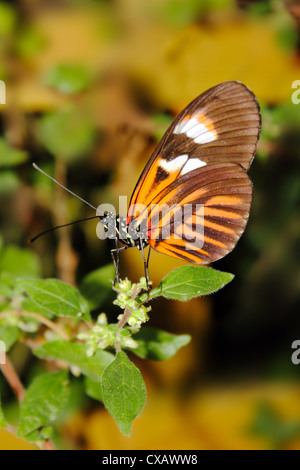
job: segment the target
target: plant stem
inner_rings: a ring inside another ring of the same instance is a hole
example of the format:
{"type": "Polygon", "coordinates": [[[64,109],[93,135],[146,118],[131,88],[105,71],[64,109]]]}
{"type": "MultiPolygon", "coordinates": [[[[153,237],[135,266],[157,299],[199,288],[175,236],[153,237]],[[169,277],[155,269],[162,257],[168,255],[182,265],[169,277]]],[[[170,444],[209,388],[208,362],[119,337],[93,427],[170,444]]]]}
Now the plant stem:
{"type": "Polygon", "coordinates": [[[24,316],[34,318],[38,320],[39,322],[43,324],[63,338],[64,340],[69,341],[70,339],[66,332],[59,325],[46,318],[39,314],[21,310],[17,312],[13,312],[7,311],[9,312],[3,312],[0,314],[0,318],[4,318],[9,315],[17,313],[19,317],[20,316],[24,316]]]}
{"type": "Polygon", "coordinates": [[[38,320],[43,324],[56,333],[60,336],[66,341],[70,341],[70,339],[67,333],[57,324],[39,314],[35,313],[27,312],[23,311],[22,314],[25,316],[34,318],[38,320]]]}
{"type": "Polygon", "coordinates": [[[124,313],[119,321],[117,325],[119,330],[120,329],[123,328],[131,314],[131,310],[127,307],[126,306],[124,313]]]}
{"type": "Polygon", "coordinates": [[[11,362],[7,356],[6,358],[6,363],[4,364],[0,364],[0,368],[7,381],[11,387],[15,394],[19,402],[22,402],[23,399],[25,394],[25,390],[20,380],[18,375],[15,370],[11,362]]]}
{"type": "Polygon", "coordinates": [[[44,441],[44,450],[56,450],[56,449],[50,439],[48,439],[44,441]]]}

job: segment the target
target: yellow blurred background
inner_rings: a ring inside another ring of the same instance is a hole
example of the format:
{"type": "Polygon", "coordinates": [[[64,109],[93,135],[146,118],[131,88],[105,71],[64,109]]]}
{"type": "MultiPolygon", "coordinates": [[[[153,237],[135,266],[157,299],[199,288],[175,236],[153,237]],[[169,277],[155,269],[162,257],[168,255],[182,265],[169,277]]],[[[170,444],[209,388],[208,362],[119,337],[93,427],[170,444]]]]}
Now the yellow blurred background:
{"type": "MultiPolygon", "coordinates": [[[[61,425],[61,448],[102,449],[300,449],[300,430],[299,367],[291,363],[291,343],[300,337],[300,212],[300,107],[291,103],[293,81],[300,79],[300,4],[296,1],[171,0],[51,1],[28,0],[23,2],[0,2],[0,78],[6,82],[6,104],[1,106],[1,134],[11,146],[28,152],[28,160],[15,169],[15,180],[8,185],[8,190],[0,192],[1,232],[4,242],[25,248],[28,237],[53,225],[93,215],[75,199],[54,191],[48,182],[34,174],[30,162],[35,161],[65,182],[69,188],[95,205],[105,202],[115,203],[119,195],[130,195],[141,170],[172,118],[197,95],[221,81],[240,80],[252,89],[262,106],[262,132],[257,155],[250,172],[254,185],[254,200],[249,224],[245,234],[233,252],[213,267],[236,274],[234,281],[215,295],[182,303],[159,299],[154,302],[149,324],[171,332],[192,334],[192,341],[170,360],[161,362],[132,359],[141,370],[148,390],[147,405],[134,424],[131,438],[123,436],[108,413],[96,401],[84,401],[77,389],[79,406],[75,406],[61,425]],[[73,131],[61,127],[60,141],[53,139],[43,119],[54,112],[60,112],[75,119],[73,131]],[[85,124],[83,152],[74,153],[60,142],[74,138],[82,131],[82,116],[85,124]],[[73,76],[64,78],[63,67],[73,69],[73,76]],[[55,149],[63,147],[65,152],[58,156],[55,149]]],[[[32,247],[41,261],[43,276],[56,276],[73,283],[79,282],[85,274],[110,261],[108,243],[97,240],[93,221],[68,232],[68,240],[47,237],[32,247]]],[[[139,250],[128,250],[122,257],[122,276],[136,281],[144,271],[139,250]]],[[[163,276],[180,263],[152,251],[150,263],[151,279],[156,286],[163,276]]],[[[28,353],[16,346],[11,353],[17,368],[25,378],[36,365],[28,353]]],[[[33,448],[6,431],[0,431],[0,449],[33,448]]],[[[12,398],[1,377],[2,401],[12,408],[12,398]]]]}

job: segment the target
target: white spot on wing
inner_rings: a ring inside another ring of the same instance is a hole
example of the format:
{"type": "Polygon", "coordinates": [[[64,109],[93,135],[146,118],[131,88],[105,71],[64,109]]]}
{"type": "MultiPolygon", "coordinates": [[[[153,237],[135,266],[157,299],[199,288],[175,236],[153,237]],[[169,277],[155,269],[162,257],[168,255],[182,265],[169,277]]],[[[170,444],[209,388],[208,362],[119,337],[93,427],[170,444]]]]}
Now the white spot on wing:
{"type": "Polygon", "coordinates": [[[200,125],[200,126],[204,126],[198,122],[197,118],[194,117],[186,121],[186,122],[181,132],[187,134],[185,135],[191,136],[188,134],[192,134],[195,132],[195,128],[200,125]]]}
{"type": "Polygon", "coordinates": [[[182,120],[179,124],[178,123],[175,127],[173,131],[174,134],[179,134],[183,131],[182,130],[186,123],[187,122],[183,120],[183,122],[182,120]]]}
{"type": "Polygon", "coordinates": [[[173,133],[176,134],[180,134],[184,133],[188,137],[193,139],[195,143],[202,144],[211,142],[217,139],[217,135],[213,132],[209,131],[205,124],[199,122],[197,118],[193,116],[193,118],[186,120],[181,121],[180,123],[175,126],[173,133]]]}
{"type": "Polygon", "coordinates": [[[192,158],[188,160],[182,169],[180,175],[183,175],[198,168],[200,168],[206,165],[206,162],[205,162],[198,158],[192,158]]]}
{"type": "Polygon", "coordinates": [[[194,139],[195,142],[201,144],[212,142],[217,138],[215,134],[209,131],[206,131],[206,132],[200,135],[194,139]]]}
{"type": "Polygon", "coordinates": [[[163,159],[160,162],[160,167],[169,173],[172,173],[181,170],[183,166],[184,166],[188,159],[188,155],[184,154],[177,157],[171,160],[167,160],[163,159]]]}

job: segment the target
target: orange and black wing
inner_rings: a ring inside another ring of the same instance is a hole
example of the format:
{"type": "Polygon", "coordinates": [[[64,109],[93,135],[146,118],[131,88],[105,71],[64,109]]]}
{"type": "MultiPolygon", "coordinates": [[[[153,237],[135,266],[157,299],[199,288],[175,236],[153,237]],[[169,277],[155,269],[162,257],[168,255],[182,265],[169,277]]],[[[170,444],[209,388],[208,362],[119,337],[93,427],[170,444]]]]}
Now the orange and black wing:
{"type": "Polygon", "coordinates": [[[201,171],[195,169],[189,176],[184,175],[169,187],[165,194],[160,194],[149,208],[148,217],[148,241],[151,247],[160,252],[194,263],[210,263],[223,257],[233,249],[243,232],[248,220],[252,198],[252,184],[246,172],[241,166],[230,163],[218,163],[205,166],[201,171]]]}
{"type": "Polygon", "coordinates": [[[210,89],[191,102],[176,118],[158,145],[141,175],[132,196],[127,219],[128,224],[133,221],[138,225],[146,223],[148,230],[149,244],[158,251],[194,262],[210,262],[220,258],[232,250],[243,231],[248,220],[252,196],[252,185],[247,173],[254,156],[260,129],[260,116],[258,103],[252,92],[240,82],[224,82],[210,89]],[[189,218],[184,212],[187,207],[191,212],[189,218]],[[191,242],[192,233],[196,233],[194,243],[191,242]],[[172,211],[165,209],[172,206],[172,211]],[[140,205],[145,208],[141,212],[140,205]]]}
{"type": "Polygon", "coordinates": [[[254,157],[260,129],[260,116],[258,103],[253,93],[244,85],[238,82],[231,81],[220,84],[206,91],[190,103],[177,117],[168,129],[153,153],[143,171],[138,181],[131,198],[130,206],[139,203],[146,204],[167,185],[176,179],[182,173],[198,167],[217,162],[237,163],[248,170],[254,157]]]}

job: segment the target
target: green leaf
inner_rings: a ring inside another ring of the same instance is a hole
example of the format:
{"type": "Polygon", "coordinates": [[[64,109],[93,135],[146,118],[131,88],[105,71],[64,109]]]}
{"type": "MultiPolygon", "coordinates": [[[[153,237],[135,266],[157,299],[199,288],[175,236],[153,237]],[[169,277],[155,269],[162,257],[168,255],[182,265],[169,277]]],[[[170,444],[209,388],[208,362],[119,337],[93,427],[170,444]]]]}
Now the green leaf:
{"type": "Polygon", "coordinates": [[[18,430],[18,436],[23,437],[42,427],[47,426],[58,418],[66,405],[69,397],[69,392],[67,372],[65,371],[61,371],[53,374],[45,374],[36,378],[29,387],[21,404],[20,411],[20,420],[18,430]]]}
{"type": "Polygon", "coordinates": [[[18,189],[20,181],[19,180],[18,176],[12,171],[1,171],[0,174],[0,194],[9,194],[14,192],[18,189]]]}
{"type": "Polygon", "coordinates": [[[0,340],[4,342],[6,352],[9,351],[9,350],[18,339],[20,333],[18,328],[14,326],[4,325],[0,325],[0,340]]]}
{"type": "Polygon", "coordinates": [[[228,0],[191,0],[187,1],[181,0],[167,0],[163,2],[157,2],[156,6],[159,6],[158,14],[162,16],[163,20],[174,27],[184,27],[202,18],[210,12],[217,10],[219,14],[223,11],[227,12],[234,8],[233,2],[228,0]]]}
{"type": "Polygon", "coordinates": [[[200,266],[183,266],[174,270],[166,276],[164,277],[159,286],[150,292],[150,298],[161,296],[182,301],[187,301],[193,298],[213,293],[222,288],[234,278],[233,274],[218,271],[214,269],[200,266]]]}
{"type": "Polygon", "coordinates": [[[18,283],[21,287],[32,299],[35,302],[40,306],[57,316],[64,317],[73,317],[83,319],[88,321],[90,320],[90,316],[86,300],[82,297],[76,288],[57,279],[36,280],[32,279],[19,279],[18,283]]]}
{"type": "Polygon", "coordinates": [[[152,121],[155,125],[154,134],[156,141],[160,141],[165,133],[167,129],[171,124],[172,120],[171,116],[169,116],[165,114],[157,114],[152,117],[152,121]]]}
{"type": "Polygon", "coordinates": [[[16,50],[20,56],[26,59],[31,59],[43,49],[46,45],[47,41],[45,37],[42,32],[34,27],[28,25],[24,26],[20,25],[15,39],[16,43],[16,50]]]}
{"type": "Polygon", "coordinates": [[[26,161],[28,156],[27,152],[26,152],[22,150],[11,147],[6,141],[5,139],[1,138],[0,139],[0,168],[12,166],[17,165],[26,161]]]}
{"type": "Polygon", "coordinates": [[[153,360],[165,360],[170,358],[175,355],[178,350],[189,343],[192,338],[188,335],[177,335],[153,328],[148,327],[142,329],[133,336],[133,338],[138,344],[137,348],[132,349],[133,353],[142,358],[145,358],[153,360]]]}
{"type": "Polygon", "coordinates": [[[86,394],[90,397],[101,402],[103,402],[103,398],[102,391],[101,382],[96,382],[92,380],[88,377],[85,377],[85,382],[84,380],[86,394]]]}
{"type": "Polygon", "coordinates": [[[43,438],[45,440],[50,439],[53,433],[53,427],[49,426],[45,427],[41,430],[42,439],[43,438]]]}
{"type": "Polygon", "coordinates": [[[125,435],[129,436],[131,431],[132,422],[141,412],[144,406],[146,398],[146,388],[141,373],[132,362],[130,362],[127,356],[124,352],[119,352],[114,360],[105,370],[102,376],[102,390],[104,405],[117,423],[120,429],[125,435]]]}
{"type": "MultiPolygon", "coordinates": [[[[0,275],[0,296],[7,297],[8,297],[12,296],[15,288],[15,277],[11,274],[6,272],[2,272],[0,275]]],[[[1,259],[1,254],[0,257],[1,259]]]]}
{"type": "Polygon", "coordinates": [[[22,249],[13,245],[11,245],[4,248],[0,256],[0,268],[2,272],[8,273],[11,275],[11,279],[16,277],[27,276],[38,277],[40,273],[40,265],[39,260],[35,253],[27,249],[22,249]]]}
{"type": "Polygon", "coordinates": [[[37,128],[36,133],[39,140],[52,155],[61,157],[68,162],[86,154],[91,149],[94,142],[95,134],[93,124],[87,115],[80,110],[73,106],[70,106],[66,109],[43,115],[37,123],[37,128]]]}
{"type": "Polygon", "coordinates": [[[267,437],[270,441],[273,448],[278,449],[300,436],[300,420],[294,420],[282,421],[273,409],[268,403],[261,403],[257,410],[255,418],[248,431],[253,435],[267,437]]]}
{"type": "Polygon", "coordinates": [[[36,313],[41,315],[49,319],[52,319],[55,315],[47,309],[42,307],[35,302],[31,297],[25,297],[23,301],[22,302],[22,308],[25,312],[32,313],[36,313]]]}
{"type": "Polygon", "coordinates": [[[6,424],[2,411],[0,406],[0,408],[0,429],[6,428],[6,424]]]}
{"type": "Polygon", "coordinates": [[[294,51],[297,46],[297,40],[298,36],[297,32],[297,28],[292,18],[289,18],[289,21],[280,25],[277,29],[277,41],[280,47],[284,50],[290,52],[290,51],[294,51]]]}
{"type": "Polygon", "coordinates": [[[109,264],[94,271],[90,273],[84,278],[79,287],[79,289],[84,297],[87,299],[90,309],[94,309],[101,306],[103,303],[109,296],[112,292],[112,285],[111,281],[114,277],[114,268],[112,264],[109,264]]]}
{"type": "Polygon", "coordinates": [[[6,424],[2,409],[1,402],[1,395],[0,398],[0,429],[3,428],[7,427],[6,426],[6,424]]]}
{"type": "Polygon", "coordinates": [[[8,35],[12,33],[16,23],[16,14],[14,9],[12,5],[9,5],[1,1],[0,6],[0,37],[8,35]]]}
{"type": "Polygon", "coordinates": [[[107,351],[99,350],[91,357],[87,357],[87,347],[83,344],[70,343],[66,341],[62,341],[58,340],[58,341],[49,342],[41,346],[34,350],[34,354],[41,359],[52,359],[64,361],[70,365],[79,368],[80,371],[94,381],[100,381],[103,372],[106,367],[113,362],[115,356],[107,351]]]}
{"type": "Polygon", "coordinates": [[[52,87],[63,93],[69,94],[78,93],[82,92],[90,86],[92,82],[92,73],[87,68],[80,64],[59,64],[48,70],[44,77],[44,83],[48,86],[52,87]]]}
{"type": "Polygon", "coordinates": [[[34,431],[26,435],[26,441],[31,442],[29,443],[42,444],[44,440],[44,439],[41,432],[42,430],[41,428],[41,431],[39,430],[34,431]]]}

